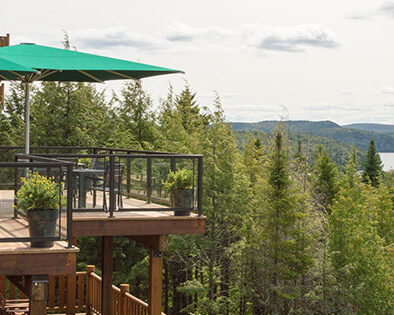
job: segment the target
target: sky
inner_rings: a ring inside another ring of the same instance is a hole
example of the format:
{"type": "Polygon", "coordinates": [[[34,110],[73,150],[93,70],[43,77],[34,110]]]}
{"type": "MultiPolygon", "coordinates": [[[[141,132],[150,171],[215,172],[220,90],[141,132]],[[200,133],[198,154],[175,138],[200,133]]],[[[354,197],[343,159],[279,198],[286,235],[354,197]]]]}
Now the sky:
{"type": "MultiPolygon", "coordinates": [[[[156,106],[166,96],[170,83],[178,93],[187,83],[197,94],[198,103],[205,106],[212,106],[216,93],[220,96],[227,120],[232,121],[254,122],[265,120],[331,120],[340,124],[367,122],[394,124],[394,1],[368,0],[277,0],[273,1],[251,0],[236,1],[232,0],[132,0],[73,0],[61,1],[45,0],[27,1],[15,0],[2,4],[0,12],[0,35],[11,34],[11,44],[29,42],[61,48],[65,30],[68,34],[72,44],[79,51],[97,54],[183,70],[186,74],[176,74],[144,79],[143,86],[153,98],[156,106]]],[[[119,93],[122,82],[108,82],[97,87],[106,89],[109,96],[113,91],[119,93]]]]}

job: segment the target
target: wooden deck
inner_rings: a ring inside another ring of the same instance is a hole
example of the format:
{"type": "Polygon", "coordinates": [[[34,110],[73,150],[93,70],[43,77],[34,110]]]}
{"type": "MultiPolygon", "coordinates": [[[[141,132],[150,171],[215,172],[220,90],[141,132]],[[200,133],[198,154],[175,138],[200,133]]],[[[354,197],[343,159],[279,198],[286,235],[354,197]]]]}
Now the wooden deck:
{"type": "MultiPolygon", "coordinates": [[[[73,212],[73,236],[119,236],[123,235],[127,236],[185,234],[203,234],[205,231],[205,217],[192,214],[189,216],[174,216],[173,211],[167,211],[168,207],[131,198],[127,198],[123,197],[123,204],[124,208],[137,208],[139,211],[114,211],[114,217],[110,218],[108,213],[97,207],[97,211],[83,212],[73,212]],[[158,209],[154,211],[151,209],[158,209]]],[[[9,237],[28,236],[27,225],[22,218],[17,220],[11,219],[13,215],[12,205],[14,192],[9,191],[0,191],[0,219],[5,220],[0,224],[0,238],[5,236],[1,234],[4,233],[4,223],[13,224],[12,229],[7,228],[9,237]]],[[[87,207],[93,207],[93,196],[87,195],[87,207]]],[[[66,214],[62,212],[62,227],[64,231],[66,224],[66,214]]],[[[103,197],[97,195],[97,203],[101,208],[103,197]]]]}
{"type": "MultiPolygon", "coordinates": [[[[54,243],[54,246],[50,248],[32,248],[28,242],[16,242],[4,243],[0,242],[0,275],[30,275],[53,274],[65,274],[75,272],[75,254],[80,250],[75,247],[71,248],[67,248],[67,243],[59,241],[54,243]]],[[[17,237],[28,237],[28,228],[27,223],[24,219],[0,218],[0,237],[4,238],[17,237]]]]}

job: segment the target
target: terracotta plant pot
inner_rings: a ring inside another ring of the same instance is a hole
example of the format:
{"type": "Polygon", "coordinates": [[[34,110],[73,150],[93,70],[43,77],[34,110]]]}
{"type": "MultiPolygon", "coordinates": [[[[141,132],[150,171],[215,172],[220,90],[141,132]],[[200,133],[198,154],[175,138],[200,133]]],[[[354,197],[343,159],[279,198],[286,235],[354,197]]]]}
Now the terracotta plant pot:
{"type": "MultiPolygon", "coordinates": [[[[27,211],[27,217],[29,224],[29,229],[30,237],[56,237],[56,231],[58,215],[58,210],[48,209],[33,209],[27,211]]],[[[53,245],[53,241],[42,240],[38,241],[31,241],[31,247],[41,247],[39,248],[52,247],[53,245]]]]}
{"type": "Polygon", "coordinates": [[[193,207],[193,190],[191,189],[183,190],[180,189],[173,191],[171,197],[172,203],[172,207],[175,208],[174,213],[175,216],[189,216],[191,211],[193,207]]]}

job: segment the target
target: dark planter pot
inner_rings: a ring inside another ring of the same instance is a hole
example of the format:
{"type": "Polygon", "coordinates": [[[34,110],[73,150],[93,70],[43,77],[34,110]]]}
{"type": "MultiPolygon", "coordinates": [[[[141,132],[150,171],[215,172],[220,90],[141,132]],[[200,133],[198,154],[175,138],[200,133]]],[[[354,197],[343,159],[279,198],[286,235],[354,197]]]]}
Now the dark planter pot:
{"type": "MultiPolygon", "coordinates": [[[[47,209],[45,210],[33,209],[35,210],[27,210],[27,217],[29,224],[29,229],[30,237],[56,237],[56,231],[58,214],[58,210],[47,209]]],[[[53,241],[48,241],[45,240],[41,241],[31,241],[31,247],[40,247],[38,248],[53,247],[53,241]]]]}
{"type": "Polygon", "coordinates": [[[193,207],[193,191],[192,189],[189,189],[185,190],[176,190],[172,192],[172,207],[175,208],[174,213],[175,216],[189,216],[191,211],[193,207]]]}

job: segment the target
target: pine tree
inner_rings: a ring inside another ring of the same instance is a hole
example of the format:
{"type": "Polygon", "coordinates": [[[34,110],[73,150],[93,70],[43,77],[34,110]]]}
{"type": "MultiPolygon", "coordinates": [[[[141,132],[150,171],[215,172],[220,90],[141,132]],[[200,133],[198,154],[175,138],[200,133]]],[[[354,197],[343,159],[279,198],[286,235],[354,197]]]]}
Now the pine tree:
{"type": "MultiPolygon", "coordinates": [[[[10,85],[9,93],[5,97],[4,106],[0,112],[1,121],[0,130],[0,134],[2,145],[24,145],[24,102],[25,94],[24,90],[25,88],[24,84],[12,82],[10,85]]],[[[35,90],[34,87],[31,92],[33,97],[35,90]]]]}
{"type": "Polygon", "coordinates": [[[60,146],[74,145],[84,146],[95,145],[103,141],[103,138],[108,137],[108,129],[103,127],[108,125],[110,119],[109,110],[105,102],[103,93],[99,93],[92,84],[78,83],[65,83],[43,82],[40,87],[32,98],[31,117],[31,137],[33,145],[44,145],[60,146]]]}
{"type": "Polygon", "coordinates": [[[336,285],[332,288],[334,292],[333,300],[334,308],[333,313],[340,312],[350,314],[392,314],[394,287],[391,279],[392,273],[390,250],[392,240],[389,234],[392,227],[392,207],[389,195],[383,192],[379,192],[370,186],[362,184],[356,173],[353,157],[346,166],[346,173],[332,207],[332,212],[329,218],[330,244],[330,258],[332,266],[332,274],[336,281],[336,285]]]}
{"type": "Polygon", "coordinates": [[[373,139],[371,139],[368,149],[365,163],[364,164],[363,177],[363,181],[367,183],[370,182],[372,186],[376,187],[379,185],[381,173],[382,173],[382,162],[378,153],[376,149],[376,146],[373,139]]]}
{"type": "Polygon", "coordinates": [[[155,128],[154,117],[152,107],[153,106],[151,97],[144,91],[140,80],[132,82],[127,82],[124,86],[121,93],[123,97],[119,100],[119,104],[116,111],[120,121],[119,129],[129,134],[131,139],[129,141],[135,141],[136,145],[135,148],[140,149],[149,149],[155,141],[155,128]]]}
{"type": "Polygon", "coordinates": [[[338,191],[338,186],[337,182],[338,178],[338,170],[335,164],[324,149],[321,149],[315,162],[312,179],[312,193],[315,204],[317,208],[326,213],[330,214],[330,207],[335,196],[338,191]]]}
{"type": "Polygon", "coordinates": [[[265,268],[258,280],[259,290],[261,295],[259,308],[255,309],[255,314],[287,314],[296,307],[302,295],[303,289],[300,281],[312,262],[308,249],[310,242],[306,233],[305,225],[307,218],[305,199],[301,193],[296,190],[290,176],[290,167],[282,135],[279,130],[275,136],[274,146],[268,168],[269,173],[264,216],[262,227],[263,245],[264,249],[261,268],[265,268]]]}

